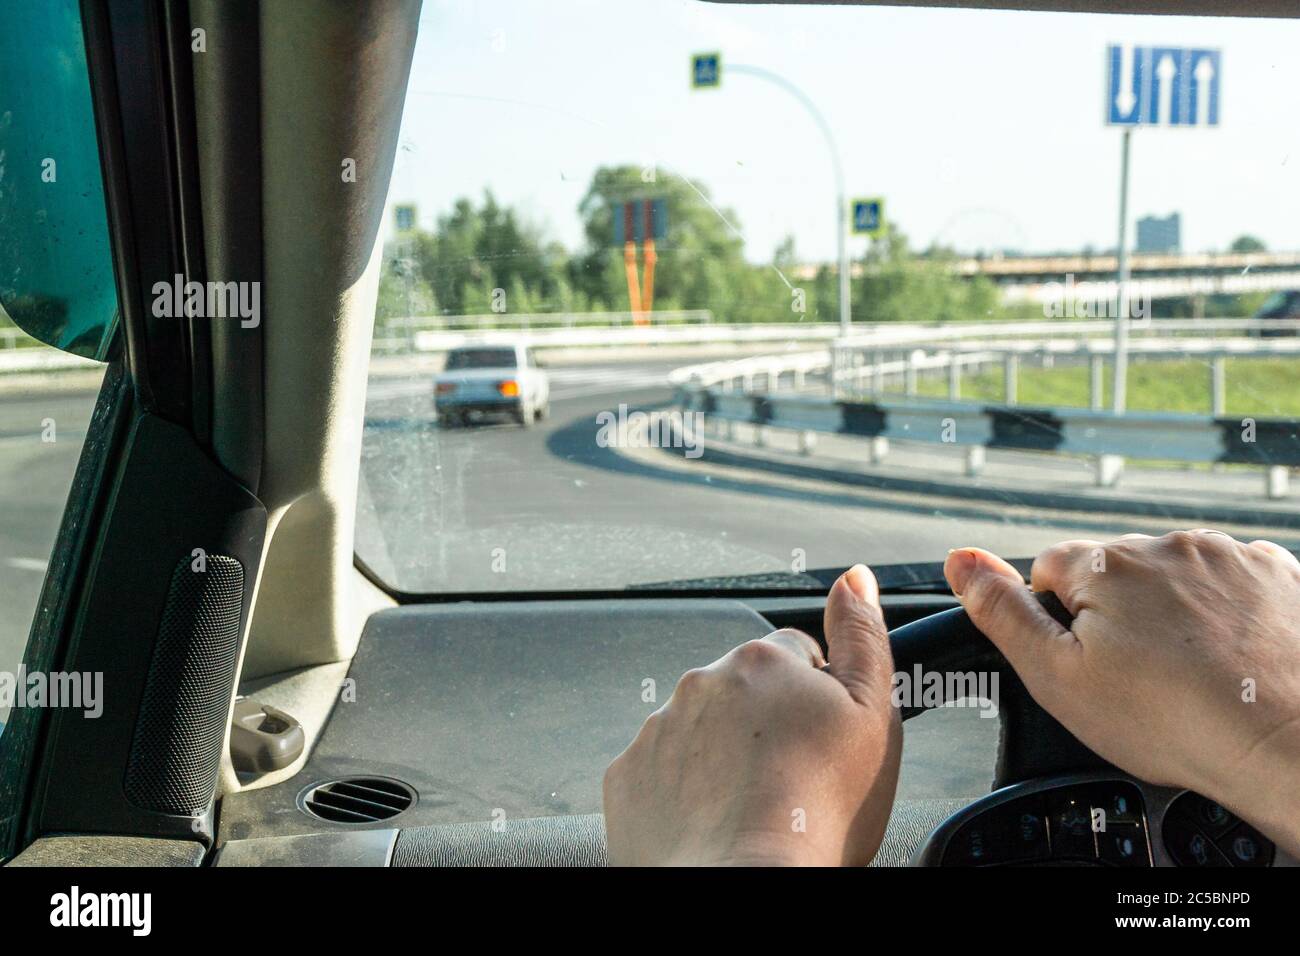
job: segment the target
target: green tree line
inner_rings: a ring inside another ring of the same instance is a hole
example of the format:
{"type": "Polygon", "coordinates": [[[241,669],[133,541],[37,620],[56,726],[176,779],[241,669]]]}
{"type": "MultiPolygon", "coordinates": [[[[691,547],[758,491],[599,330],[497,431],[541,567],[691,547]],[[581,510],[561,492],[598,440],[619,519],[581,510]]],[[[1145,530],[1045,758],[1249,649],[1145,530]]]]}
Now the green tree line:
{"type": "MultiPolygon", "coordinates": [[[[583,224],[584,245],[572,252],[486,193],[480,202],[461,197],[430,231],[415,230],[390,247],[383,262],[377,319],[381,327],[403,316],[487,314],[621,312],[630,309],[623,252],[613,241],[614,216],[625,201],[653,197],[666,203],[668,235],[658,246],[653,309],[657,311],[708,309],[721,322],[838,321],[839,312],[836,270],[825,264],[811,274],[801,268],[793,238],[788,236],[762,265],[746,259],[739,218],[731,210],[715,208],[705,187],[662,173],[648,183],[640,166],[598,168],[576,211],[583,224]]],[[[865,322],[913,321],[926,322],[1042,318],[1041,306],[1002,306],[996,285],[985,277],[964,278],[952,274],[953,251],[941,248],[912,249],[905,234],[894,224],[856,261],[851,286],[852,318],[865,322]]],[[[1196,303],[1176,299],[1157,304],[1157,314],[1249,315],[1259,303],[1225,295],[1196,303]]],[[[1242,236],[1232,248],[1263,248],[1259,241],[1242,236]]]]}
{"type": "MultiPolygon", "coordinates": [[[[645,182],[640,166],[598,168],[577,210],[583,225],[584,244],[570,252],[487,193],[479,203],[461,197],[430,231],[416,230],[389,249],[382,270],[378,319],[381,325],[402,316],[507,313],[575,313],[629,310],[624,251],[613,243],[615,211],[630,199],[663,199],[667,210],[668,236],[657,245],[653,311],[708,309],[721,322],[838,321],[838,288],[834,269],[823,265],[813,276],[799,271],[794,238],[786,238],[763,265],[746,260],[738,216],[729,209],[716,209],[704,187],[661,173],[654,182],[645,182]]],[[[896,225],[857,262],[864,268],[852,284],[853,318],[864,321],[942,321],[991,316],[998,308],[997,288],[986,279],[964,280],[949,274],[950,253],[934,249],[916,255],[896,225]]]]}

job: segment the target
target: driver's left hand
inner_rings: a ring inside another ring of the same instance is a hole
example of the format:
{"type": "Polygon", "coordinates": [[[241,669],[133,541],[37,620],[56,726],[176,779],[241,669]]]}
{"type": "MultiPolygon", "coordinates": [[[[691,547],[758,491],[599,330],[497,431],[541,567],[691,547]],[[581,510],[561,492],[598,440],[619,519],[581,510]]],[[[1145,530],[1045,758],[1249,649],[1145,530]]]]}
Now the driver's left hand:
{"type": "Polygon", "coordinates": [[[879,847],[892,806],[901,758],[902,733],[898,710],[891,705],[892,658],[874,576],[861,564],[843,574],[830,591],[824,620],[831,663],[827,666],[815,639],[789,628],[739,646],[711,665],[685,673],[668,702],[648,718],[634,741],[610,766],[604,779],[604,802],[610,862],[616,865],[761,864],[866,865],[879,847]]]}

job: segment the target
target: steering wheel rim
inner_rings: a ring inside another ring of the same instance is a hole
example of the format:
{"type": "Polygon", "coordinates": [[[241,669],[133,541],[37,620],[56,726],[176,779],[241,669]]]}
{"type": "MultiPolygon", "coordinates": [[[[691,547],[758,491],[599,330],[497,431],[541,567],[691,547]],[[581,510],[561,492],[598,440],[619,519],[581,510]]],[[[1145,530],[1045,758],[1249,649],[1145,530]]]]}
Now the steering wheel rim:
{"type": "MultiPolygon", "coordinates": [[[[889,632],[896,673],[913,674],[919,665],[922,673],[937,672],[941,674],[979,670],[998,675],[996,706],[999,720],[999,740],[992,789],[1062,774],[1117,770],[1086,746],[1034,701],[1005,657],[972,622],[963,608],[953,608],[920,619],[889,632]]],[[[900,709],[903,721],[950,702],[946,695],[951,682],[942,680],[937,700],[914,701],[900,709]]],[[[1068,628],[1072,623],[1072,617],[1053,592],[1035,592],[1036,597],[1052,617],[1068,628]]]]}
{"type": "MultiPolygon", "coordinates": [[[[997,648],[975,625],[964,608],[958,607],[933,614],[894,629],[889,635],[896,673],[912,673],[919,664],[923,673],[978,670],[995,671],[1022,689],[1011,665],[997,648]]],[[[1053,592],[1033,592],[1050,615],[1067,628],[1072,624],[1072,617],[1053,592]]],[[[946,698],[935,704],[900,707],[903,721],[949,702],[946,698]]]]}

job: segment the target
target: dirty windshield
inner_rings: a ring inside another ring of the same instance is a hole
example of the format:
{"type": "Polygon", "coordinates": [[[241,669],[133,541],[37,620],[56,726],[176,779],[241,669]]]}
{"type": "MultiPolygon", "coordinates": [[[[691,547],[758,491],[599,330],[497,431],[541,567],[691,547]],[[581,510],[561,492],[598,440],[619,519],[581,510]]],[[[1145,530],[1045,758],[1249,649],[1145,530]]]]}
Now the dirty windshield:
{"type": "Polygon", "coordinates": [[[1300,27],[1293,22],[917,9],[567,0],[553,3],[425,3],[386,212],[357,520],[357,558],[384,584],[410,593],[512,592],[663,588],[821,588],[822,571],[865,561],[878,569],[941,561],[950,548],[972,544],[1023,557],[1059,540],[1203,525],[1296,545],[1296,416],[1300,414],[1300,125],[1300,27]]]}

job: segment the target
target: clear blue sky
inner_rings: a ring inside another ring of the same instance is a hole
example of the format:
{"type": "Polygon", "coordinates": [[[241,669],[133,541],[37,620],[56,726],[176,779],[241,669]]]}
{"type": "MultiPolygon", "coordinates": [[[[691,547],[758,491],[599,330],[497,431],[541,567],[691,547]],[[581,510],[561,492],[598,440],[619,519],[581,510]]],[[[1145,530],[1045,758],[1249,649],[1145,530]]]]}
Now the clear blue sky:
{"type": "Polygon", "coordinates": [[[967,250],[1009,247],[1032,251],[1113,246],[1116,237],[1120,132],[1103,124],[1105,47],[1111,42],[1216,47],[1223,50],[1221,124],[1217,130],[1141,129],[1133,135],[1131,217],[1181,211],[1185,251],[1220,249],[1246,231],[1278,249],[1300,249],[1300,23],[1277,21],[838,7],[720,5],[676,0],[425,0],[390,201],[415,201],[426,227],[460,195],[480,196],[485,187],[572,249],[582,241],[576,208],[596,167],[621,163],[656,165],[660,175],[682,175],[709,187],[718,205],[734,210],[751,259],[765,262],[784,235],[793,234],[801,261],[834,258],[834,192],[827,149],[814,123],[786,92],[752,77],[726,74],[727,63],[749,63],[780,73],[815,101],[836,133],[850,195],[885,195],[888,213],[919,247],[936,240],[967,250]],[[690,90],[690,55],[714,50],[722,52],[724,76],[719,90],[690,90]]]}

